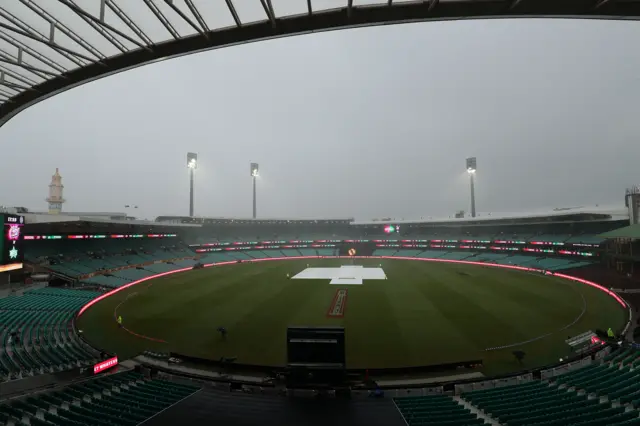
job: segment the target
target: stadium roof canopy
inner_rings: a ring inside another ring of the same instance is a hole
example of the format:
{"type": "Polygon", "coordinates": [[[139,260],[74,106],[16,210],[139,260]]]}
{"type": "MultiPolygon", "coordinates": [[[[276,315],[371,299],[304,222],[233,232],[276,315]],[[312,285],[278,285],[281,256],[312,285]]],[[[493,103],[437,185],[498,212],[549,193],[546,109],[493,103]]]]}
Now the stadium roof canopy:
{"type": "Polygon", "coordinates": [[[442,224],[471,225],[484,224],[489,225],[511,223],[544,223],[578,221],[610,221],[629,220],[628,209],[623,207],[601,206],[595,206],[593,207],[582,207],[558,208],[551,210],[545,210],[528,212],[512,213],[483,213],[474,218],[467,216],[463,218],[429,218],[413,219],[409,220],[388,218],[364,221],[355,221],[353,225],[378,225],[386,223],[391,224],[442,224]]]}
{"type": "Polygon", "coordinates": [[[608,19],[634,19],[640,16],[640,0],[5,0],[0,3],[0,126],[23,109],[48,97],[73,87],[126,69],[185,54],[242,43],[277,37],[352,27],[433,20],[509,17],[574,17],[608,19]]]}
{"type": "Polygon", "coordinates": [[[27,213],[22,215],[24,216],[26,225],[45,224],[51,224],[74,223],[81,222],[85,223],[113,225],[140,225],[174,227],[199,227],[202,225],[196,224],[161,223],[145,220],[138,220],[124,217],[120,218],[110,218],[106,216],[100,216],[91,213],[84,215],[80,213],[46,214],[27,213]]]}
{"type": "Polygon", "coordinates": [[[635,224],[621,228],[598,235],[600,238],[609,239],[621,238],[628,239],[640,239],[640,224],[635,224]]]}

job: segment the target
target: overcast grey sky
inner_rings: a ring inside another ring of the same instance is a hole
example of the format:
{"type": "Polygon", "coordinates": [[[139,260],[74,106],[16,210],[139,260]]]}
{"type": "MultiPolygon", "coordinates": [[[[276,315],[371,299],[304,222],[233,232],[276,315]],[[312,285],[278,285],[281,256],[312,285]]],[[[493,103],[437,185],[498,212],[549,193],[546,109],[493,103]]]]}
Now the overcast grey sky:
{"type": "Polygon", "coordinates": [[[459,209],[468,210],[468,180],[464,172],[465,157],[478,156],[477,203],[479,212],[510,212],[553,207],[613,204],[622,206],[625,186],[640,183],[639,57],[640,24],[633,22],[558,20],[493,20],[428,23],[357,29],[286,38],[217,50],[161,62],[109,77],[63,93],[26,110],[0,129],[5,154],[0,173],[0,203],[45,211],[49,180],[58,166],[63,177],[67,211],[122,211],[125,204],[138,204],[138,217],[188,214],[187,151],[197,152],[196,215],[249,217],[251,213],[250,161],[260,163],[258,214],[263,217],[396,217],[447,216],[459,209]]]}

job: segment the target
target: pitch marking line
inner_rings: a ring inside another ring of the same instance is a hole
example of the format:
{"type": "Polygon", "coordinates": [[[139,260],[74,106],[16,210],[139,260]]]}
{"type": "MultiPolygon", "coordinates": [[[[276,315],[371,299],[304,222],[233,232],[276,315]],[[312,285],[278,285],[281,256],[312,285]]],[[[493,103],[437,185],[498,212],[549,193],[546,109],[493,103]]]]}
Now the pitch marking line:
{"type": "Polygon", "coordinates": [[[336,317],[340,318],[344,316],[344,313],[346,309],[347,297],[347,289],[338,289],[335,293],[331,304],[327,313],[327,317],[336,317]]]}
{"type": "MultiPolygon", "coordinates": [[[[580,314],[570,323],[564,326],[558,330],[547,333],[533,338],[525,341],[506,345],[494,347],[486,348],[485,351],[492,351],[505,349],[524,345],[546,338],[557,332],[560,332],[565,330],[577,323],[585,315],[587,308],[587,302],[583,293],[573,287],[574,290],[579,294],[582,299],[582,310],[580,314]]],[[[568,284],[567,282],[562,284],[568,284]]]]}
{"type": "MultiPolygon", "coordinates": [[[[136,337],[156,342],[163,343],[168,343],[164,340],[144,335],[139,334],[129,329],[122,325],[120,328],[123,330],[136,337]]],[[[122,301],[115,307],[113,314],[114,322],[118,318],[117,312],[121,305],[127,301],[133,296],[137,295],[139,293],[135,292],[135,293],[130,294],[122,301]]]]}

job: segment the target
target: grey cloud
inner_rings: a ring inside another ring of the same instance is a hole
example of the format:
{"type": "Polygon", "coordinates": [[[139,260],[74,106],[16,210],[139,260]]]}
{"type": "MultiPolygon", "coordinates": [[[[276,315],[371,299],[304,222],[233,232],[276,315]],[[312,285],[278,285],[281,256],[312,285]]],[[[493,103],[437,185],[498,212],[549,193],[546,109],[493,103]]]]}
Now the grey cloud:
{"type": "Polygon", "coordinates": [[[557,20],[491,20],[415,24],[324,33],[268,41],[213,51],[150,65],[85,85],[38,104],[17,116],[0,130],[5,160],[0,170],[0,203],[44,210],[50,176],[58,166],[64,179],[67,210],[120,211],[125,204],[137,204],[142,217],[188,213],[188,178],[185,166],[187,151],[199,153],[196,194],[197,215],[249,217],[251,213],[250,162],[260,162],[259,215],[265,217],[399,217],[447,216],[459,209],[468,209],[468,182],[463,174],[465,157],[478,156],[477,202],[479,211],[523,211],[545,207],[621,203],[624,187],[638,182],[639,123],[634,113],[640,93],[637,74],[640,62],[632,47],[640,35],[636,23],[557,20]]]}

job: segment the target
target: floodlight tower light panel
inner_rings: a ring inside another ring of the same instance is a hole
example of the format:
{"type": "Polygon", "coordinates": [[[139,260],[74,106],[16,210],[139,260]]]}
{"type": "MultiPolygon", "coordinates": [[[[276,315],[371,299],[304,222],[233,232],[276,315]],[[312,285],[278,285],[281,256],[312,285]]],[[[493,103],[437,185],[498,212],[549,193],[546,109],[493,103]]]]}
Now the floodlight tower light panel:
{"type": "Polygon", "coordinates": [[[259,175],[259,164],[257,163],[251,163],[251,176],[254,177],[258,177],[259,175]]]}
{"type": "Polygon", "coordinates": [[[466,159],[466,168],[469,173],[475,173],[477,169],[477,164],[476,157],[470,157],[466,159]]]}
{"type": "Polygon", "coordinates": [[[196,169],[197,167],[197,154],[195,153],[187,153],[187,167],[190,169],[196,169]]]}

